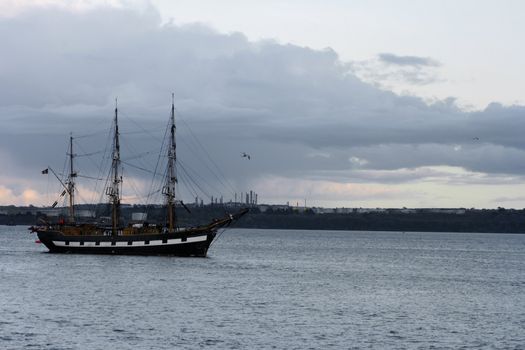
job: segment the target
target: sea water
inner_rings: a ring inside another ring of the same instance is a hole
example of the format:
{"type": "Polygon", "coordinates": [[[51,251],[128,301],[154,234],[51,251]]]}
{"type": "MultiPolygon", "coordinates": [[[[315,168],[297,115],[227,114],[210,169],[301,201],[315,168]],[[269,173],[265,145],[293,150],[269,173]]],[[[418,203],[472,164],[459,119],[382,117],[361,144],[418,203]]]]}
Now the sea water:
{"type": "Polygon", "coordinates": [[[234,229],[224,232],[212,246],[206,258],[74,255],[49,254],[24,227],[0,227],[0,349],[288,349],[411,349],[474,348],[525,349],[525,235],[498,234],[256,230],[234,229]]]}

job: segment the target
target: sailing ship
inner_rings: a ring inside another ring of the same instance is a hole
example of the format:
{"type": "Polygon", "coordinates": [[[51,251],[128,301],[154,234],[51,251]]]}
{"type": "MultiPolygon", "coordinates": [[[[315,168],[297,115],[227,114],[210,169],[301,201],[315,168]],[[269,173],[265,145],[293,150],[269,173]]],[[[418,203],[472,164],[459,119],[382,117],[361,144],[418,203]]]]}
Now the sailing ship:
{"type": "Polygon", "coordinates": [[[120,145],[118,123],[118,107],[115,105],[114,118],[113,143],[111,174],[111,184],[106,189],[106,194],[109,198],[111,206],[111,225],[103,225],[92,223],[76,223],[75,218],[75,179],[77,175],[73,167],[73,140],[71,136],[68,154],[70,158],[70,173],[67,181],[61,183],[64,188],[62,195],[68,194],[69,200],[69,210],[68,221],[60,220],[56,223],[43,222],[40,226],[32,227],[32,231],[37,233],[39,241],[45,245],[51,253],[114,254],[147,255],[165,255],[205,257],[211,244],[217,236],[218,230],[229,226],[249,211],[245,208],[221,218],[213,220],[207,224],[195,227],[183,228],[178,227],[175,208],[177,203],[176,198],[176,188],[177,178],[176,171],[175,112],[173,94],[170,119],[170,133],[166,182],[162,190],[166,202],[167,222],[162,225],[152,225],[147,223],[123,226],[120,217],[122,177],[120,171],[120,145]]]}

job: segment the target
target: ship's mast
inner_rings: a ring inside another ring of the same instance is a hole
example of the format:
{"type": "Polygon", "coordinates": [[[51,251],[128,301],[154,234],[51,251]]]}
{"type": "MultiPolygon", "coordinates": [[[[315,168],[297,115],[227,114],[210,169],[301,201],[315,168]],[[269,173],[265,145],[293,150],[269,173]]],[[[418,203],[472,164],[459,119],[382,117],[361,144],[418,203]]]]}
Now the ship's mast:
{"type": "Polygon", "coordinates": [[[172,92],[171,122],[170,146],[168,154],[168,166],[167,183],[165,188],[163,192],[167,199],[168,219],[168,228],[170,232],[174,231],[176,223],[175,204],[175,186],[177,182],[175,164],[176,166],[176,152],[175,133],[176,129],[175,125],[174,106],[174,95],[172,92]]]}
{"type": "Polygon", "coordinates": [[[111,199],[112,209],[112,234],[117,235],[119,225],[120,217],[120,194],[119,187],[122,181],[122,177],[119,175],[120,159],[120,145],[119,141],[118,118],[118,113],[117,100],[115,100],[114,133],[113,151],[112,172],[112,182],[111,187],[108,188],[107,193],[111,199]]]}
{"type": "Polygon", "coordinates": [[[70,164],[70,170],[69,177],[67,185],[67,191],[69,195],[69,222],[73,224],[75,220],[74,201],[75,184],[74,179],[76,176],[74,169],[73,161],[74,157],[73,148],[73,138],[70,134],[69,156],[70,164]]]}

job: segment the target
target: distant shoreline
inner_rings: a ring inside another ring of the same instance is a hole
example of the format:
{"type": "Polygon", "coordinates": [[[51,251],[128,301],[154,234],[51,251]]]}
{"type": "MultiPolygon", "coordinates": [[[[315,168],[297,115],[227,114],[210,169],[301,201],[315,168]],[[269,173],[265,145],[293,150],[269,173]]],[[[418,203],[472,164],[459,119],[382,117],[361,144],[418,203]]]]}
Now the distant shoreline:
{"type": "MultiPolygon", "coordinates": [[[[291,228],[273,228],[251,227],[245,227],[235,225],[226,229],[233,229],[240,230],[244,229],[251,230],[257,230],[280,231],[312,231],[321,232],[325,231],[330,232],[375,232],[398,233],[408,234],[419,233],[427,234],[436,233],[445,233],[456,234],[463,233],[470,234],[468,233],[477,234],[497,234],[518,235],[525,234],[525,232],[488,232],[466,231],[420,231],[386,230],[370,230],[348,229],[313,229],[291,228]]],[[[29,229],[32,225],[25,224],[15,225],[8,225],[0,224],[0,226],[5,227],[21,227],[29,229]]]]}
{"type": "MultiPolygon", "coordinates": [[[[525,210],[498,208],[500,209],[387,209],[377,210],[353,209],[342,212],[332,212],[328,213],[316,212],[311,208],[302,209],[265,206],[263,211],[260,206],[254,206],[234,227],[239,228],[272,229],[317,230],[376,231],[417,232],[461,232],[484,233],[509,233],[520,234],[525,233],[525,210]]],[[[25,225],[29,226],[37,224],[39,218],[46,218],[51,221],[57,217],[46,217],[45,209],[32,207],[18,207],[10,206],[0,210],[0,225],[25,225]]],[[[209,205],[205,206],[191,207],[191,215],[181,208],[177,208],[177,214],[181,226],[191,226],[214,217],[220,217],[233,208],[209,205]]],[[[134,213],[141,212],[148,212],[148,221],[154,223],[164,222],[164,211],[157,207],[153,208],[138,205],[125,207],[122,212],[124,224],[130,223],[134,213]]]]}
{"type": "Polygon", "coordinates": [[[459,232],[482,233],[504,233],[521,234],[525,233],[525,210],[508,210],[486,210],[462,215],[431,213],[412,213],[408,214],[376,213],[325,214],[319,215],[297,214],[288,215],[269,214],[256,214],[248,215],[239,223],[238,227],[249,228],[273,229],[320,230],[376,231],[415,232],[459,232]]]}

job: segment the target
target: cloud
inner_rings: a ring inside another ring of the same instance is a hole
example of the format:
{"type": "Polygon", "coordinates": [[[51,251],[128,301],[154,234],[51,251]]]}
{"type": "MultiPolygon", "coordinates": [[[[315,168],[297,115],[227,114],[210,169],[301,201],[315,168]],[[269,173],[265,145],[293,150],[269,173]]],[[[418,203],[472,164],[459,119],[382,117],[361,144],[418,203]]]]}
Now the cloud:
{"type": "MultiPolygon", "coordinates": [[[[230,188],[224,197],[232,197],[233,187],[243,192],[268,177],[346,184],[374,182],[375,186],[406,182],[402,178],[433,178],[453,179],[451,172],[437,171],[435,167],[454,167],[477,173],[517,177],[524,172],[525,142],[521,134],[525,127],[525,107],[493,104],[480,111],[466,113],[457,107],[453,98],[429,104],[415,96],[400,96],[361,79],[355,72],[356,65],[343,62],[332,49],[318,50],[270,41],[251,42],[240,33],[220,34],[201,24],[187,25],[163,24],[157,11],[149,6],[139,11],[125,7],[98,6],[80,11],[51,7],[27,9],[15,16],[0,19],[0,39],[3,44],[0,64],[0,117],[3,127],[0,133],[0,154],[5,154],[4,175],[24,182],[3,184],[19,194],[26,187],[45,194],[45,183],[39,178],[41,169],[49,165],[62,170],[70,131],[76,137],[75,146],[79,154],[102,152],[108,144],[115,97],[119,99],[123,158],[132,158],[132,154],[147,153],[145,157],[130,159],[124,171],[137,182],[139,191],[149,191],[150,173],[159,161],[154,151],[159,149],[169,114],[172,92],[176,93],[178,153],[182,163],[180,183],[191,186],[189,175],[193,174],[205,183],[201,192],[217,196],[220,188],[230,188]],[[210,174],[210,157],[221,170],[210,174]],[[249,162],[239,156],[245,151],[254,157],[249,162]]],[[[387,77],[418,83],[430,83],[439,63],[429,58],[382,53],[371,65],[381,66],[387,77]]],[[[78,157],[77,168],[85,175],[98,177],[101,160],[78,157]]],[[[191,190],[183,190],[184,197],[193,199],[191,190]]],[[[267,186],[267,191],[281,192],[276,186],[267,186]]],[[[365,198],[365,191],[353,186],[365,198]]]]}
{"type": "Polygon", "coordinates": [[[363,166],[369,163],[368,162],[366,159],[364,159],[357,157],[353,156],[349,158],[349,162],[353,165],[358,167],[363,166]]]}
{"type": "Polygon", "coordinates": [[[351,66],[353,71],[365,80],[387,89],[390,89],[392,85],[406,84],[409,85],[425,85],[437,83],[443,80],[439,75],[437,70],[442,64],[436,60],[429,57],[409,56],[402,56],[391,53],[379,53],[376,58],[368,60],[351,62],[351,66]]]}
{"type": "Polygon", "coordinates": [[[379,53],[378,56],[379,60],[384,63],[402,66],[414,66],[419,67],[424,66],[437,67],[441,65],[440,63],[428,57],[408,56],[401,56],[390,53],[379,53]]]}
{"type": "Polygon", "coordinates": [[[506,203],[521,203],[525,202],[525,196],[516,196],[514,197],[500,197],[494,198],[493,202],[497,204],[506,203]]]}
{"type": "Polygon", "coordinates": [[[84,12],[95,9],[98,7],[113,7],[120,8],[132,6],[137,10],[143,10],[152,6],[149,0],[65,0],[3,0],[0,4],[0,17],[13,17],[25,12],[40,8],[40,9],[51,8],[57,8],[74,12],[84,12]]]}
{"type": "Polygon", "coordinates": [[[0,205],[11,205],[14,203],[25,206],[33,204],[40,204],[40,199],[43,195],[34,190],[29,188],[24,190],[20,193],[16,193],[10,188],[0,185],[0,205]]]}
{"type": "Polygon", "coordinates": [[[303,200],[305,196],[319,200],[346,200],[350,201],[383,198],[391,198],[401,195],[400,191],[391,187],[375,184],[349,183],[343,183],[328,181],[298,180],[290,178],[278,177],[267,177],[257,183],[256,191],[264,193],[279,193],[272,198],[280,202],[289,200],[294,201],[303,200]]]}

